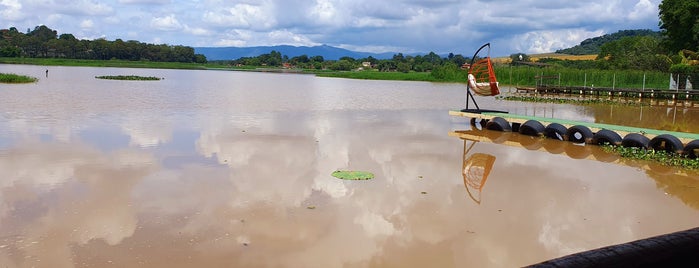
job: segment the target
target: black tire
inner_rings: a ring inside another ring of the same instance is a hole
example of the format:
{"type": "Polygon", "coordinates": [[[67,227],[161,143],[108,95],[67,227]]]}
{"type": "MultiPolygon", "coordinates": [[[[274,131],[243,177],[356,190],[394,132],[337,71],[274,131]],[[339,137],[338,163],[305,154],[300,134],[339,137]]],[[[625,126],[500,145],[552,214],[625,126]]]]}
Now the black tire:
{"type": "Polygon", "coordinates": [[[650,141],[647,137],[637,133],[629,133],[624,137],[620,146],[632,148],[637,148],[648,149],[648,146],[650,141]]]}
{"type": "Polygon", "coordinates": [[[510,132],[513,130],[512,129],[508,121],[501,117],[494,117],[488,122],[486,124],[485,128],[489,130],[493,130],[506,132],[510,132]]]}
{"type": "Polygon", "coordinates": [[[533,120],[528,120],[519,127],[519,133],[524,135],[531,136],[543,136],[543,135],[545,128],[539,121],[533,120]]]}
{"type": "Polygon", "coordinates": [[[470,124],[474,130],[475,129],[481,130],[483,129],[485,124],[487,121],[483,119],[477,118],[471,118],[470,120],[470,124]]]}
{"type": "Polygon", "coordinates": [[[568,129],[565,135],[565,139],[571,142],[576,143],[590,143],[592,142],[593,134],[591,130],[587,127],[582,125],[575,125],[568,129]]]}
{"type": "Polygon", "coordinates": [[[592,142],[592,144],[599,145],[609,144],[610,145],[616,146],[620,145],[622,141],[622,137],[620,135],[613,131],[605,129],[602,129],[593,135],[592,142]]]}
{"type": "Polygon", "coordinates": [[[684,147],[681,141],[676,137],[672,135],[668,134],[662,134],[652,138],[649,142],[649,148],[650,148],[656,151],[660,151],[663,150],[669,153],[673,153],[680,154],[683,152],[684,147]]]}
{"type": "Polygon", "coordinates": [[[550,123],[544,130],[544,136],[548,138],[560,140],[564,140],[565,138],[565,133],[567,132],[567,128],[564,126],[560,124],[556,123],[550,123]]]}
{"type": "Polygon", "coordinates": [[[686,157],[692,159],[696,159],[699,155],[699,140],[694,140],[690,142],[684,147],[683,153],[686,157]]]}

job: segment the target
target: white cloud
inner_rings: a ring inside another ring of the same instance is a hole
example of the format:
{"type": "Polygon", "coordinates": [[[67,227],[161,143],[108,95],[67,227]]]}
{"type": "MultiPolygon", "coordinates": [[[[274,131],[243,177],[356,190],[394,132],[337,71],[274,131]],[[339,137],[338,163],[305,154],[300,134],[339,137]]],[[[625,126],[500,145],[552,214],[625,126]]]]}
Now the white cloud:
{"type": "Polygon", "coordinates": [[[171,0],[119,0],[118,3],[123,4],[136,4],[134,5],[143,4],[167,4],[171,3],[171,0]]]}
{"type": "Polygon", "coordinates": [[[194,35],[201,36],[208,36],[212,34],[213,33],[209,30],[202,28],[191,28],[186,25],[184,27],[184,31],[187,33],[194,35]]]}
{"type": "Polygon", "coordinates": [[[83,20],[80,24],[80,28],[85,29],[89,29],[94,27],[94,22],[92,20],[86,19],[88,20],[83,20]]]}
{"type": "Polygon", "coordinates": [[[66,33],[87,36],[106,36],[111,39],[126,38],[147,42],[158,40],[169,44],[231,46],[244,46],[285,44],[298,45],[327,44],[362,51],[422,52],[470,54],[473,48],[487,42],[493,43],[494,55],[507,55],[518,49],[531,52],[548,50],[576,44],[593,33],[609,33],[629,29],[658,29],[657,7],[661,0],[633,0],[572,2],[559,0],[542,2],[529,0],[509,1],[426,1],[412,0],[390,1],[360,0],[355,1],[337,0],[292,1],[270,0],[259,1],[243,0],[230,1],[214,0],[179,2],[168,0],[116,0],[106,1],[84,0],[73,1],[63,0],[32,1],[0,0],[0,21],[12,24],[1,27],[31,28],[43,24],[66,33]],[[92,22],[89,33],[81,33],[87,20],[92,22]],[[160,31],[179,32],[166,36],[160,31]]]}
{"type": "Polygon", "coordinates": [[[601,31],[592,31],[594,32],[576,29],[562,29],[564,30],[550,31],[538,31],[530,32],[514,36],[513,38],[509,40],[513,45],[514,53],[518,52],[531,53],[541,53],[552,52],[559,49],[571,47],[578,44],[585,39],[598,36],[605,34],[601,31]]]}
{"type": "Polygon", "coordinates": [[[167,31],[173,31],[178,30],[182,28],[182,26],[177,19],[176,19],[174,14],[170,14],[170,15],[163,17],[156,17],[151,20],[151,27],[158,30],[167,31]]]}
{"type": "MultiPolygon", "coordinates": [[[[88,0],[78,0],[80,1],[71,0],[67,1],[63,0],[56,0],[53,4],[53,8],[59,13],[67,15],[75,15],[82,16],[86,15],[93,16],[102,16],[111,14],[115,11],[110,5],[102,3],[92,1],[88,0]]],[[[52,7],[49,4],[48,7],[52,7]]]]}
{"type": "Polygon", "coordinates": [[[243,4],[237,4],[233,6],[212,11],[205,12],[202,20],[207,23],[210,23],[216,26],[264,29],[272,27],[276,24],[275,17],[270,6],[243,4]]]}
{"type": "Polygon", "coordinates": [[[639,0],[637,4],[634,7],[632,11],[628,15],[629,20],[640,20],[645,19],[651,17],[657,17],[658,13],[658,4],[654,4],[647,0],[639,0]]]}
{"type": "Polygon", "coordinates": [[[309,46],[320,45],[314,42],[307,37],[302,35],[296,34],[287,30],[281,30],[279,31],[273,31],[268,34],[266,39],[270,41],[273,44],[285,44],[297,46],[309,46]]]}
{"type": "Polygon", "coordinates": [[[0,17],[4,20],[15,21],[23,19],[25,15],[21,12],[22,4],[17,0],[0,0],[0,6],[4,7],[0,10],[0,17]]]}

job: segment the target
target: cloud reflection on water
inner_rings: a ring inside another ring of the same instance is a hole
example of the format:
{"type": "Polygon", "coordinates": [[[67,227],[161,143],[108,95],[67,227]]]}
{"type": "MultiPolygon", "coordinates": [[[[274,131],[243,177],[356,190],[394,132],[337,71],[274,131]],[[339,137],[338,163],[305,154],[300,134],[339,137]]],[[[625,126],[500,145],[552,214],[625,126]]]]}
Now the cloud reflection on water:
{"type": "MultiPolygon", "coordinates": [[[[699,219],[691,200],[680,193],[691,190],[691,180],[653,175],[639,168],[570,157],[565,147],[557,154],[479,141],[471,152],[492,155],[497,159],[478,204],[468,197],[462,176],[464,141],[446,134],[451,130],[467,126],[466,120],[448,117],[445,107],[454,105],[461,93],[448,86],[424,84],[403,88],[404,83],[320,79],[310,77],[280,76],[289,87],[280,91],[262,87],[253,94],[241,85],[187,89],[156,84],[150,90],[117,88],[111,93],[167,97],[135,103],[122,98],[106,101],[90,87],[75,89],[89,96],[76,100],[77,110],[64,103],[42,109],[38,106],[1,105],[0,190],[0,263],[19,268],[51,263],[54,267],[106,266],[189,267],[195,266],[296,267],[396,266],[405,267],[501,267],[520,266],[579,251],[692,227],[699,219]],[[377,178],[367,181],[342,181],[329,175],[336,169],[370,170],[377,178]],[[358,99],[339,100],[334,97],[353,98],[348,92],[357,89],[358,99]],[[313,100],[309,108],[297,107],[307,99],[313,100]],[[282,94],[268,100],[265,94],[282,94]],[[371,90],[382,92],[372,99],[371,90]],[[68,111],[52,114],[65,107],[68,111]]],[[[196,72],[196,82],[225,80],[237,74],[196,72]]],[[[257,78],[274,79],[273,75],[250,74],[257,78]]],[[[22,95],[21,91],[0,93],[22,95]]]]}

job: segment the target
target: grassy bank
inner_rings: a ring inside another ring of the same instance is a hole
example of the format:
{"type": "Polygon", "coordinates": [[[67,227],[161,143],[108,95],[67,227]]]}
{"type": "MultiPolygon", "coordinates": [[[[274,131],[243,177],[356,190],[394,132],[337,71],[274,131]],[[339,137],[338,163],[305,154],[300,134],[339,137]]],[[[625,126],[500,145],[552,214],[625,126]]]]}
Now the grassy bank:
{"type": "MultiPolygon", "coordinates": [[[[450,82],[466,83],[465,71],[457,69],[445,71],[448,73],[436,77],[428,72],[380,72],[375,70],[355,71],[337,71],[289,69],[250,66],[238,67],[232,67],[216,63],[201,64],[193,63],[163,62],[112,60],[89,60],[46,58],[0,58],[0,63],[9,64],[27,64],[49,66],[72,66],[105,67],[149,68],[172,69],[207,69],[245,71],[273,71],[312,74],[323,77],[333,77],[355,79],[415,81],[450,82]]],[[[503,64],[496,64],[494,69],[501,85],[522,86],[535,86],[542,83],[554,86],[575,86],[627,88],[667,89],[669,85],[669,74],[658,72],[626,70],[621,71],[588,69],[582,70],[558,67],[551,67],[543,68],[527,66],[511,66],[503,64]],[[556,77],[561,78],[551,78],[537,79],[537,76],[556,77]]]]}
{"type": "Polygon", "coordinates": [[[0,83],[30,83],[35,82],[38,80],[37,78],[21,75],[5,73],[0,73],[0,83]]]}
{"type": "MultiPolygon", "coordinates": [[[[204,64],[190,63],[168,62],[133,61],[119,60],[87,60],[73,59],[51,58],[14,58],[0,57],[0,64],[24,64],[50,66],[73,66],[96,67],[114,67],[137,68],[170,69],[207,69],[208,66],[204,64]]],[[[211,65],[211,67],[220,67],[220,65],[211,65]]]]}
{"type": "Polygon", "coordinates": [[[317,76],[324,77],[333,77],[342,78],[357,79],[380,80],[389,80],[412,81],[438,81],[429,75],[431,73],[423,72],[410,72],[406,73],[398,72],[390,72],[368,71],[345,71],[343,72],[314,72],[317,76]]]}

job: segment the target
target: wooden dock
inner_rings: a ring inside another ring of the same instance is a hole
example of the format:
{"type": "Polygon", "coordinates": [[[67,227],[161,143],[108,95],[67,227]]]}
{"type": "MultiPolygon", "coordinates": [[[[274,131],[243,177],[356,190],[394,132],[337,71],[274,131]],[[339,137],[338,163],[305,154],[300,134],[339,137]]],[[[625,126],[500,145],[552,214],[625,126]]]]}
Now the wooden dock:
{"type": "Polygon", "coordinates": [[[562,95],[591,96],[599,96],[622,97],[630,98],[653,99],[686,100],[699,100],[699,90],[685,89],[674,90],[670,89],[644,89],[622,88],[593,87],[567,86],[545,86],[539,85],[535,87],[516,87],[516,93],[532,93],[539,94],[562,95]]]}
{"type": "Polygon", "coordinates": [[[582,125],[587,127],[594,132],[597,132],[602,129],[607,129],[615,132],[623,137],[631,133],[638,133],[648,137],[649,139],[662,134],[669,134],[676,137],[685,144],[694,140],[699,140],[699,134],[695,133],[679,132],[652,129],[626,126],[586,122],[561,119],[540,117],[503,113],[487,112],[477,113],[473,113],[457,111],[450,111],[449,114],[453,116],[457,116],[478,119],[485,119],[489,120],[495,117],[501,117],[513,124],[521,124],[529,120],[535,120],[540,122],[545,125],[548,123],[558,123],[568,128],[577,125],[582,125]]]}

